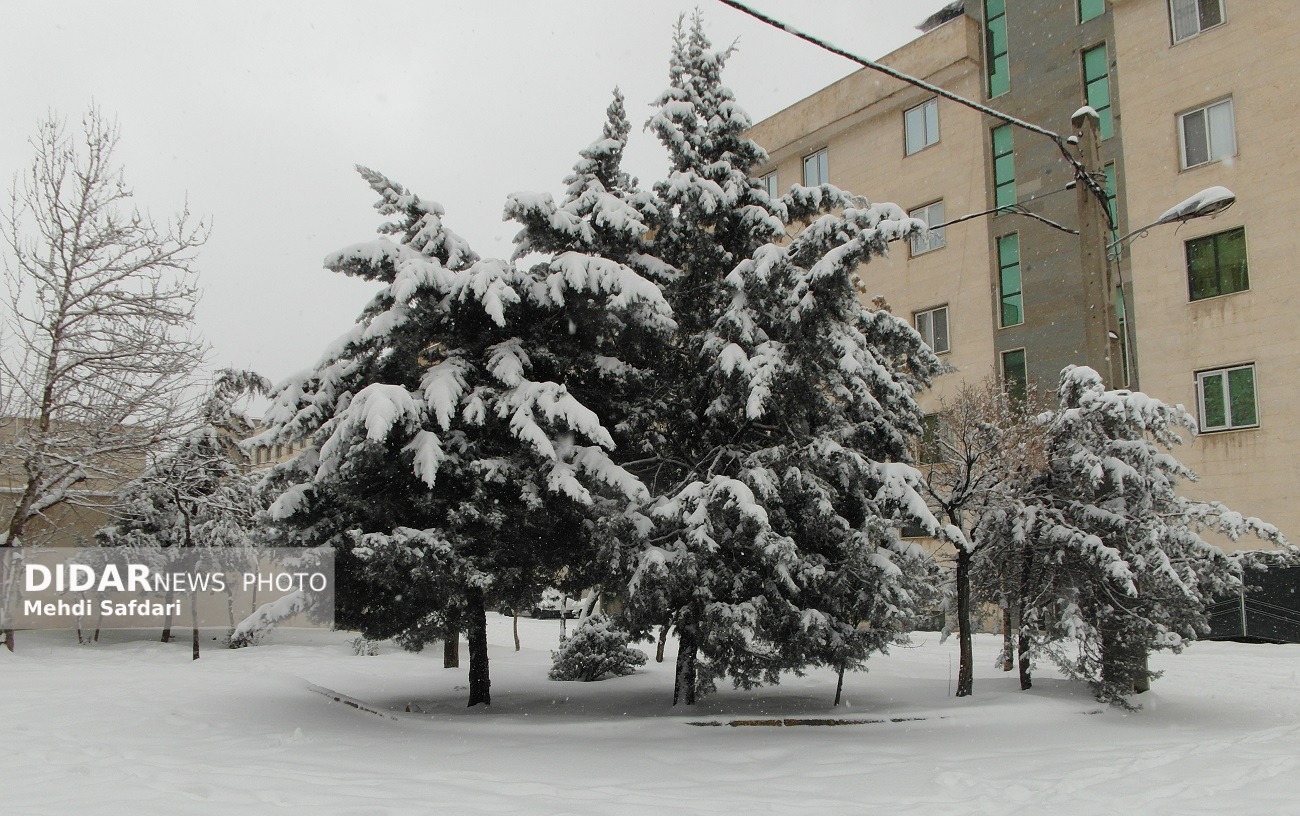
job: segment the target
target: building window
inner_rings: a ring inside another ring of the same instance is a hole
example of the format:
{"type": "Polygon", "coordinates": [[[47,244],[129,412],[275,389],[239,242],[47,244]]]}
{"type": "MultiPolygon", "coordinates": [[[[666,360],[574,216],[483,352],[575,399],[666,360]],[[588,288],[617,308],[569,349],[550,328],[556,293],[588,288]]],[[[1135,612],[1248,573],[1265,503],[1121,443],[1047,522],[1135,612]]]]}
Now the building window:
{"type": "Polygon", "coordinates": [[[827,184],[829,179],[828,166],[828,150],[824,148],[803,158],[803,182],[804,186],[812,187],[827,184]]]}
{"type": "Polygon", "coordinates": [[[986,65],[987,69],[987,87],[989,99],[998,96],[1009,91],[1009,49],[1008,45],[1005,0],[984,0],[986,65]]]}
{"type": "Polygon", "coordinates": [[[1196,373],[1200,414],[1200,431],[1212,431],[1258,426],[1255,392],[1255,369],[1253,363],[1237,366],[1196,373]]]}
{"type": "Polygon", "coordinates": [[[905,111],[905,144],[906,154],[911,155],[939,141],[939,130],[937,98],[932,98],[924,103],[905,111]]]}
{"type": "Polygon", "coordinates": [[[1027,396],[1028,384],[1025,349],[1019,349],[1005,352],[1001,354],[1003,388],[1006,394],[1013,400],[1017,402],[1023,402],[1027,396]]]}
{"type": "Polygon", "coordinates": [[[1107,49],[1105,43],[1086,50],[1082,53],[1085,98],[1085,103],[1097,111],[1100,120],[1099,125],[1100,137],[1105,140],[1113,136],[1113,127],[1108,67],[1107,49]]]}
{"type": "Polygon", "coordinates": [[[944,228],[940,225],[944,224],[944,211],[943,202],[939,201],[913,210],[908,213],[910,217],[924,221],[929,229],[925,234],[912,234],[911,239],[911,256],[917,256],[936,249],[942,248],[945,244],[944,228]]]}
{"type": "Polygon", "coordinates": [[[1190,299],[1194,301],[1247,290],[1249,286],[1246,246],[1244,226],[1231,230],[1187,241],[1185,245],[1189,283],[1190,299]]]}
{"type": "Polygon", "coordinates": [[[1079,19],[1081,23],[1095,18],[1105,13],[1105,0],[1078,0],[1077,8],[1078,6],[1079,19]]]}
{"type": "Polygon", "coordinates": [[[1222,0],[1170,0],[1169,4],[1173,41],[1177,43],[1196,35],[1207,29],[1220,25],[1224,22],[1222,0]]]}
{"type": "Polygon", "coordinates": [[[1110,220],[1111,225],[1116,229],[1118,225],[1118,217],[1116,205],[1116,165],[1113,163],[1109,163],[1104,166],[1105,182],[1105,190],[1107,205],[1107,210],[1110,220]]]}
{"type": "Polygon", "coordinates": [[[934,464],[942,462],[944,458],[941,437],[943,431],[941,414],[928,414],[923,417],[922,433],[917,446],[917,455],[916,459],[918,464],[934,464]]]}
{"type": "Polygon", "coordinates": [[[1115,291],[1117,318],[1119,333],[1118,341],[1121,366],[1121,381],[1119,385],[1123,387],[1129,387],[1131,380],[1131,363],[1128,342],[1128,326],[1126,298],[1122,287],[1116,287],[1115,291]]]}
{"type": "Polygon", "coordinates": [[[1181,114],[1178,118],[1182,167],[1186,169],[1222,159],[1236,154],[1235,127],[1232,100],[1228,99],[1181,114]]]}
{"type": "Polygon", "coordinates": [[[1000,305],[1000,327],[1006,327],[1024,323],[1023,301],[1018,234],[1013,233],[997,239],[997,249],[999,273],[998,278],[1000,305]]]}
{"type": "Polygon", "coordinates": [[[769,199],[776,200],[779,196],[777,171],[772,171],[760,177],[758,181],[767,194],[769,199]]]}
{"type": "Polygon", "coordinates": [[[950,352],[950,346],[947,305],[913,314],[916,329],[924,341],[937,354],[950,352]]]}
{"type": "Polygon", "coordinates": [[[992,130],[992,147],[995,201],[994,206],[1000,208],[1016,205],[1015,172],[1013,146],[1013,134],[1011,125],[1003,125],[992,130]]]}

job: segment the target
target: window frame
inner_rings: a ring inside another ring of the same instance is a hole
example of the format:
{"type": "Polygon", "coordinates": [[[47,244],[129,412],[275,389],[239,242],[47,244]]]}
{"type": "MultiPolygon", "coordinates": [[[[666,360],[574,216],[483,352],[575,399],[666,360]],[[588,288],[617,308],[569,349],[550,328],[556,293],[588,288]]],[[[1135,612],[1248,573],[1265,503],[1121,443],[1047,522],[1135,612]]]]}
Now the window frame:
{"type": "Polygon", "coordinates": [[[1235,105],[1232,97],[1228,96],[1176,113],[1176,126],[1179,149],[1180,171],[1184,171],[1207,166],[1238,155],[1235,115],[1235,105]],[[1187,118],[1199,113],[1205,118],[1206,160],[1195,164],[1188,164],[1187,147],[1187,135],[1185,123],[1187,118]],[[1212,130],[1210,126],[1210,110],[1227,104],[1231,119],[1231,151],[1215,156],[1213,148],[1214,144],[1212,130]]]}
{"type": "Polygon", "coordinates": [[[778,184],[778,170],[774,169],[759,176],[757,180],[766,192],[770,198],[774,200],[780,196],[778,184]]]}
{"type": "MultiPolygon", "coordinates": [[[[945,227],[940,226],[938,230],[929,229],[925,238],[926,246],[918,251],[917,236],[912,236],[909,240],[909,247],[910,257],[914,258],[923,255],[942,249],[946,246],[946,240],[945,227]],[[938,243],[933,242],[937,239],[938,243]]],[[[943,225],[944,211],[944,203],[942,198],[911,209],[907,216],[924,221],[929,228],[933,226],[931,215],[932,209],[937,206],[939,210],[939,224],[943,225]],[[925,212],[924,217],[917,214],[925,212]]]]}
{"type": "Polygon", "coordinates": [[[1251,429],[1260,427],[1259,415],[1258,382],[1255,362],[1249,362],[1196,371],[1195,376],[1196,399],[1198,411],[1198,433],[1210,433],[1251,429]],[[1242,370],[1250,370],[1253,422],[1234,424],[1232,414],[1232,398],[1230,372],[1242,370]],[[1222,377],[1221,390],[1225,424],[1209,427],[1206,420],[1206,393],[1205,380],[1214,376],[1222,377]]]}
{"type": "Polygon", "coordinates": [[[949,304],[944,304],[913,312],[912,325],[931,349],[937,355],[950,353],[952,348],[951,327],[949,304]],[[939,312],[943,312],[943,319],[945,347],[941,349],[935,346],[935,317],[939,312]],[[922,330],[921,321],[922,316],[928,316],[928,323],[927,330],[922,330]]]}
{"type": "Polygon", "coordinates": [[[992,160],[994,207],[999,210],[1017,205],[1015,163],[1014,132],[1010,124],[1004,124],[990,129],[990,148],[992,160]],[[1011,163],[1009,178],[1000,178],[998,170],[998,159],[1010,157],[1011,163]],[[1008,148],[1004,151],[999,153],[998,140],[1000,133],[1007,134],[1008,148]],[[1001,203],[1003,187],[1010,190],[1010,202],[1005,204],[1001,203]]]}
{"type": "Polygon", "coordinates": [[[947,429],[943,412],[925,413],[922,422],[921,434],[917,438],[915,461],[917,465],[928,466],[942,465],[945,461],[944,452],[942,448],[943,438],[947,429]]]}
{"type": "Polygon", "coordinates": [[[829,183],[829,164],[828,147],[822,147],[803,156],[801,162],[803,181],[805,187],[814,187],[829,183]],[[820,159],[818,169],[823,176],[821,181],[810,184],[808,170],[810,160],[817,160],[820,159]]]}
{"type": "Polygon", "coordinates": [[[1099,134],[1102,141],[1114,136],[1113,112],[1114,97],[1111,87],[1110,62],[1110,50],[1106,41],[1102,41],[1096,44],[1079,50],[1084,104],[1092,107],[1099,114],[1099,134]],[[1102,64],[1105,70],[1101,75],[1089,78],[1088,56],[1098,51],[1102,52],[1102,64]],[[1090,96],[1090,87],[1104,82],[1106,91],[1106,103],[1100,107],[1094,105],[1090,96]]]}
{"type": "Polygon", "coordinates": [[[1178,45],[1199,36],[1203,33],[1225,25],[1228,21],[1224,0],[1193,0],[1197,7],[1197,27],[1196,31],[1180,38],[1176,34],[1174,3],[1178,0],[1166,0],[1166,6],[1169,16],[1169,28],[1171,40],[1171,45],[1178,45]],[[1219,22],[1207,27],[1202,27],[1200,23],[1202,5],[1207,2],[1217,3],[1219,14],[1219,22]]]}
{"type": "Polygon", "coordinates": [[[982,7],[984,18],[983,34],[985,57],[985,93],[990,100],[1009,92],[1010,88],[1009,53],[1010,48],[1008,27],[1006,21],[1007,14],[1004,0],[983,0],[982,7]],[[1006,50],[1001,52],[996,52],[993,45],[995,25],[999,25],[1006,50]],[[1001,57],[1005,87],[994,93],[994,78],[999,75],[998,61],[1001,57]],[[997,14],[990,16],[990,6],[995,4],[1001,7],[997,14]]]}
{"type": "Polygon", "coordinates": [[[999,355],[999,373],[1004,393],[1013,400],[1022,401],[1027,398],[1029,389],[1028,360],[1026,347],[1024,346],[1003,351],[999,355]],[[1023,393],[1017,394],[1008,389],[1010,382],[1007,376],[1006,362],[1009,355],[1019,354],[1022,362],[1023,380],[1017,381],[1023,388],[1023,393]]]}
{"type": "Polygon", "coordinates": [[[1023,325],[1025,320],[1023,272],[1018,232],[1013,231],[995,238],[995,253],[997,268],[996,282],[998,297],[997,303],[998,311],[998,328],[1003,329],[1023,325]],[[1005,291],[1003,285],[1004,271],[1012,267],[1016,267],[1017,272],[1018,290],[1013,292],[1005,291]],[[1017,307],[1019,311],[1019,321],[1012,323],[1005,322],[1005,312],[1006,302],[1009,297],[1018,298],[1017,307]],[[1016,256],[1014,263],[1004,263],[1003,250],[1003,241],[1009,238],[1015,238],[1016,256]]]}
{"type": "Polygon", "coordinates": [[[904,111],[904,157],[915,155],[940,142],[940,126],[938,108],[938,97],[934,96],[904,111]],[[909,117],[916,111],[920,111],[921,145],[913,151],[910,136],[912,130],[909,126],[909,117]],[[928,141],[930,133],[930,111],[933,111],[933,139],[928,141]]]}
{"type": "Polygon", "coordinates": [[[1084,4],[1089,0],[1076,0],[1076,9],[1079,24],[1085,23],[1091,20],[1104,15],[1106,11],[1106,0],[1098,0],[1100,4],[1100,10],[1089,16],[1085,17],[1084,4]]]}
{"type": "Polygon", "coordinates": [[[1249,260],[1249,249],[1245,233],[1245,225],[1231,228],[1184,240],[1184,256],[1187,273],[1189,302],[1193,303],[1250,291],[1249,260]],[[1244,274],[1244,287],[1229,291],[1224,291],[1222,266],[1219,262],[1219,239],[1230,234],[1241,232],[1245,267],[1244,274]],[[1212,242],[1216,282],[1218,291],[1213,294],[1208,294],[1197,297],[1194,290],[1191,253],[1193,244],[1207,241],[1212,242]]]}

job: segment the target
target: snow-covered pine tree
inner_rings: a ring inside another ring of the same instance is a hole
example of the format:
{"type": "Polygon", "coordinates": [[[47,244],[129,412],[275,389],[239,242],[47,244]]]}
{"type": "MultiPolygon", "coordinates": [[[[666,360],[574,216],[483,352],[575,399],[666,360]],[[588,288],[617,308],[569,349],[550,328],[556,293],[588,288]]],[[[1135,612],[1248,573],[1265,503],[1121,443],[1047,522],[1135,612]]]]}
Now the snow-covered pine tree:
{"type": "Polygon", "coordinates": [[[1200,535],[1208,529],[1234,540],[1252,534],[1294,555],[1294,550],[1274,525],[1233,512],[1217,501],[1194,501],[1176,494],[1177,482],[1197,477],[1167,451],[1181,442],[1180,427],[1195,433],[1195,420],[1180,406],[1170,406],[1140,392],[1106,391],[1099,375],[1090,368],[1069,366],[1061,374],[1058,409],[1045,416],[1047,468],[1025,496],[1010,527],[1019,529],[1025,548],[1026,626],[1066,672],[1091,683],[1100,700],[1127,706],[1127,697],[1156,675],[1147,668],[1147,653],[1159,649],[1179,650],[1209,629],[1205,608],[1217,598],[1236,593],[1243,583],[1243,553],[1228,555],[1200,535]],[[1069,650],[1049,647],[1064,641],[1072,645],[1069,650]]]}
{"type": "MultiPolygon", "coordinates": [[[[354,329],[330,347],[314,370],[281,385],[265,439],[309,439],[308,449],[276,476],[290,484],[272,510],[305,540],[339,549],[338,621],[373,638],[395,637],[411,649],[463,627],[470,633],[470,705],[490,702],[484,607],[533,597],[567,566],[568,581],[582,581],[600,500],[645,496],[644,485],[608,457],[615,440],[588,403],[600,381],[593,371],[617,380],[621,369],[608,350],[619,328],[665,331],[672,324],[659,289],[624,263],[538,240],[527,249],[554,253],[534,265],[481,258],[442,223],[443,210],[371,170],[360,170],[379,197],[378,211],[400,219],[380,228],[386,237],[343,250],[326,260],[328,268],[388,284],[369,303],[354,329]]],[[[552,210],[556,220],[582,233],[580,222],[595,223],[615,205],[604,199],[584,215],[552,210]]],[[[514,199],[511,214],[535,214],[547,206],[540,196],[514,199]]]]}
{"type": "Polygon", "coordinates": [[[639,636],[668,619],[680,638],[674,701],[689,704],[724,676],[741,686],[776,682],[781,671],[817,664],[854,667],[897,637],[924,588],[923,554],[899,540],[891,519],[914,517],[933,530],[935,523],[917,490],[920,475],[909,465],[909,440],[919,432],[921,415],[913,396],[937,369],[938,362],[913,329],[887,312],[863,309],[854,288],[856,267],[920,227],[894,205],[873,205],[831,187],[795,188],[781,200],[772,200],[748,172],[766,158],[761,148],[743,136],[750,123],[720,78],[729,51],[713,51],[697,14],[688,28],[679,23],[670,60],[670,83],[648,125],[670,152],[671,174],[655,186],[657,201],[643,210],[653,229],[647,251],[679,272],[664,287],[679,329],[658,363],[654,455],[632,465],[659,499],[646,513],[655,526],[626,556],[633,575],[625,617],[639,636]],[[797,220],[808,226],[788,242],[786,228],[797,220]]]}

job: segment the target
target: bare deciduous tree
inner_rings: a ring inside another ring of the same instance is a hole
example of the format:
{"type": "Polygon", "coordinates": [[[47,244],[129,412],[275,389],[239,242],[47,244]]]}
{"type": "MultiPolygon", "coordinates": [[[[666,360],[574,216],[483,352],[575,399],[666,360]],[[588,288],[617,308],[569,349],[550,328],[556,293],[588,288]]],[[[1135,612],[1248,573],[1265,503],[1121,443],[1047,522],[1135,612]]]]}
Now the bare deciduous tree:
{"type": "Polygon", "coordinates": [[[970,696],[973,692],[972,620],[974,607],[982,600],[998,600],[1011,609],[1005,587],[973,587],[972,568],[977,555],[990,544],[977,522],[986,513],[997,508],[1010,490],[1015,490],[1043,457],[1043,432],[1034,420],[1041,403],[1035,390],[1018,397],[1009,396],[993,378],[978,384],[965,383],[952,399],[943,401],[937,427],[929,429],[919,458],[926,475],[924,490],[937,518],[946,525],[948,536],[956,546],[953,588],[960,651],[957,696],[970,696]]]}
{"type": "Polygon", "coordinates": [[[18,547],[40,542],[33,524],[61,506],[106,506],[117,485],[138,472],[145,453],[164,444],[195,418],[188,382],[204,355],[204,346],[191,329],[198,292],[193,265],[197,249],[206,241],[207,228],[184,210],[163,225],[131,206],[132,193],[113,159],[119,130],[93,107],[84,116],[79,134],[54,115],[42,121],[31,143],[35,154],[30,166],[16,175],[0,219],[5,247],[4,341],[0,348],[0,437],[11,497],[0,520],[0,546],[18,547]]]}

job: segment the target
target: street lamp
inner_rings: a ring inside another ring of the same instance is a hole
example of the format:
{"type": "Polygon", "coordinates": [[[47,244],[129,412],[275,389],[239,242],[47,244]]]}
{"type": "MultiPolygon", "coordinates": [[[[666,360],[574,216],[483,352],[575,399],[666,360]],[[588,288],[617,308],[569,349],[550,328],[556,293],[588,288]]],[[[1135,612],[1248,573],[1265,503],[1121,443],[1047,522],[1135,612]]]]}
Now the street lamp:
{"type": "MultiPolygon", "coordinates": [[[[1131,239],[1146,236],[1151,228],[1162,225],[1176,223],[1180,224],[1197,218],[1217,216],[1237,202],[1236,196],[1224,186],[1213,186],[1197,193],[1162,213],[1158,219],[1107,244],[1107,261],[1115,264],[1120,297],[1123,297],[1124,285],[1121,258],[1123,244],[1131,239]]],[[[1136,345],[1131,326],[1132,321],[1126,317],[1121,328],[1125,345],[1124,358],[1134,354],[1136,345]]],[[[1136,377],[1129,385],[1136,388],[1136,377]]]]}
{"type": "Polygon", "coordinates": [[[1132,231],[1110,243],[1107,247],[1108,251],[1115,251],[1114,257],[1119,258],[1119,247],[1130,238],[1144,236],[1152,227],[1173,223],[1181,223],[1198,218],[1217,215],[1226,210],[1236,203],[1236,195],[1226,188],[1221,186],[1214,186],[1199,192],[1164,212],[1157,220],[1143,227],[1132,231]]]}

